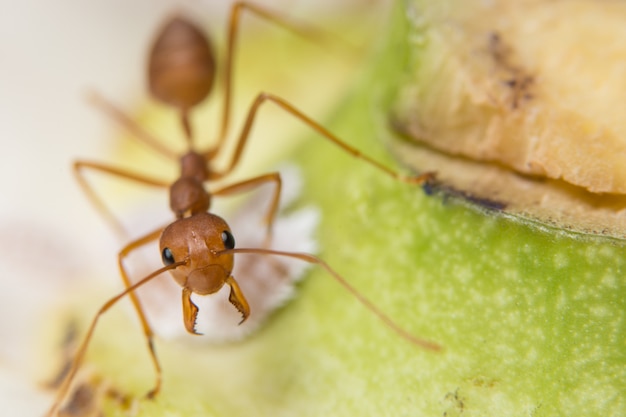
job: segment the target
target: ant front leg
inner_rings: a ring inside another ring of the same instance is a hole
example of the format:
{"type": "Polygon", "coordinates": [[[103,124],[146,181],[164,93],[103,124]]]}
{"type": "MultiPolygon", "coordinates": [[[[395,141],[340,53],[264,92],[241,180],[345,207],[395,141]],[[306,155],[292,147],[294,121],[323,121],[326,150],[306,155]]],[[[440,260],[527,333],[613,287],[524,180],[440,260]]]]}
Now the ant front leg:
{"type": "Polygon", "coordinates": [[[239,161],[255,120],[258,110],[263,103],[272,102],[304,123],[323,137],[354,157],[360,159],[395,179],[406,183],[415,184],[423,184],[431,180],[435,174],[428,172],[418,176],[408,176],[400,174],[362,153],[357,149],[341,140],[321,125],[313,120],[287,101],[279,97],[269,93],[259,93],[255,99],[249,110],[242,130],[239,136],[235,150],[231,160],[225,171],[214,175],[217,177],[221,177],[232,171],[239,161]]]}
{"type": "MultiPolygon", "coordinates": [[[[183,260],[163,267],[151,273],[134,284],[126,286],[125,290],[110,299],[102,305],[93,318],[86,335],[78,349],[63,382],[61,383],[54,402],[45,417],[51,417],[58,416],[60,407],[69,392],[75,377],[84,359],[85,354],[89,345],[101,316],[117,303],[121,299],[127,295],[134,296],[136,289],[163,273],[176,268],[187,263],[189,260],[183,260]]],[[[151,338],[149,338],[153,360],[156,364],[158,371],[158,379],[157,388],[160,387],[160,372],[152,344],[151,338]]],[[[135,247],[140,245],[140,242],[146,242],[148,238],[155,232],[137,241],[135,247]]],[[[146,323],[145,317],[141,315],[142,322],[146,323]]]]}
{"type": "Polygon", "coordinates": [[[264,222],[267,227],[266,237],[263,246],[267,248],[271,245],[273,224],[279,207],[280,197],[282,186],[282,181],[279,172],[275,172],[253,178],[234,184],[222,188],[213,192],[213,195],[220,196],[224,196],[247,191],[247,190],[255,188],[267,182],[271,182],[275,185],[269,209],[264,219],[264,222]]]}
{"type": "Polygon", "coordinates": [[[73,171],[77,180],[83,191],[103,218],[108,222],[119,236],[125,237],[126,233],[120,222],[112,213],[95,191],[84,175],[86,169],[99,172],[129,180],[142,184],[162,188],[169,188],[168,182],[141,175],[100,163],[80,160],[73,163],[73,171]]]}
{"type": "MultiPolygon", "coordinates": [[[[152,398],[160,391],[162,376],[161,367],[157,357],[153,341],[154,334],[145,314],[138,297],[135,292],[131,292],[130,297],[141,323],[144,335],[145,335],[152,362],[155,369],[156,381],[154,388],[148,392],[147,397],[152,398]]],[[[158,239],[164,229],[160,228],[126,245],[118,254],[118,265],[121,277],[127,290],[133,287],[123,262],[126,257],[135,250],[145,245],[158,239]]]]}

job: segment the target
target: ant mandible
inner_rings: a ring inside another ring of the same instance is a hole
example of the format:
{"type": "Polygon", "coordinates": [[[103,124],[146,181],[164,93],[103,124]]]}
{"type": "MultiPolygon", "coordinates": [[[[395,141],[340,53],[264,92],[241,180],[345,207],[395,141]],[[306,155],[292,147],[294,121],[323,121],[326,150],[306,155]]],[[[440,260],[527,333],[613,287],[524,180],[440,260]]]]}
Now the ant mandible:
{"type": "Polygon", "coordinates": [[[412,343],[431,350],[440,349],[437,344],[417,338],[399,327],[325,262],[311,254],[288,252],[264,248],[236,248],[234,238],[226,221],[209,211],[213,196],[223,196],[245,191],[266,183],[274,184],[272,200],[264,220],[267,225],[266,244],[271,238],[272,226],[278,209],[281,190],[281,177],[276,171],[229,185],[212,192],[208,191],[204,184],[226,177],[239,163],[259,108],[270,101],[342,149],[394,178],[407,183],[421,184],[432,178],[429,173],[413,177],[400,175],[347,144],[285,100],[275,95],[263,92],[258,94],[249,109],[234,150],[225,169],[219,170],[214,165],[229,130],[231,108],[232,66],[240,15],[245,10],[297,33],[312,34],[318,33],[316,29],[290,20],[251,3],[238,1],[232,7],[229,20],[223,82],[224,93],[219,134],[215,145],[207,150],[196,150],[193,143],[194,136],[189,119],[189,112],[207,97],[212,89],[216,65],[215,57],[207,36],[187,19],[179,15],[170,18],[157,36],[149,55],[148,72],[149,91],[153,97],[179,111],[188,151],[181,157],[166,147],[114,106],[98,96],[91,97],[97,105],[141,141],[163,155],[180,162],[180,178],[171,183],[104,164],[88,161],[75,161],[74,171],[82,188],[101,213],[113,223],[117,224],[84,177],[83,170],[96,171],[150,186],[169,188],[170,206],[176,218],[169,226],[155,230],[127,244],[118,254],[118,267],[126,289],[103,304],[96,314],[47,415],[55,416],[82,362],[100,316],[126,295],[130,297],[141,323],[156,375],[155,387],[146,395],[153,398],[161,389],[161,369],[153,343],[153,333],[135,290],[164,272],[170,271],[174,279],[181,287],[184,324],[188,333],[197,334],[195,327],[198,308],[191,299],[191,294],[206,295],[215,293],[225,285],[230,287],[229,301],[242,314],[242,323],[250,314],[249,304],[232,274],[235,254],[261,254],[293,258],[321,266],[350,293],[398,334],[412,343]],[[160,250],[164,266],[132,284],[124,264],[124,259],[135,250],[160,238],[160,250]]]}

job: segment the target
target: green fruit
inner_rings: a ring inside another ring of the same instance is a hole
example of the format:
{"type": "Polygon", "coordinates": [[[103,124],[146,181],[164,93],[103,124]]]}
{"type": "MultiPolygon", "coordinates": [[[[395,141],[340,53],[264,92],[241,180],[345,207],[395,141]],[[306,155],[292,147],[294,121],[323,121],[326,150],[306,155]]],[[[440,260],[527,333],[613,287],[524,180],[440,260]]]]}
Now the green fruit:
{"type": "MultiPolygon", "coordinates": [[[[141,401],[139,415],[232,416],[555,416],[559,415],[618,416],[626,409],[626,267],[621,240],[572,232],[502,211],[499,205],[473,203],[448,193],[429,196],[418,187],[394,181],[370,166],[338,150],[322,139],[311,139],[293,154],[306,176],[299,205],[316,205],[322,212],[319,236],[320,256],[406,331],[444,346],[440,353],[413,346],[388,328],[322,270],[315,267],[299,288],[296,298],[275,314],[264,328],[242,342],[221,346],[199,346],[157,341],[164,371],[163,393],[154,401],[141,401]]],[[[397,7],[383,51],[370,62],[370,69],[327,127],[336,134],[387,165],[395,166],[379,138],[393,138],[387,145],[397,153],[416,145],[400,144],[400,134],[411,121],[410,98],[405,89],[420,85],[431,94],[428,122],[446,124],[440,118],[458,90],[446,88],[444,74],[430,73],[433,79],[422,78],[424,68],[442,52],[428,42],[414,44],[416,28],[425,37],[438,34],[438,21],[421,21],[419,28],[408,18],[414,5],[428,18],[428,10],[467,10],[450,2],[415,2],[397,7]]],[[[94,359],[114,382],[140,394],[149,387],[148,360],[138,364],[127,356],[147,356],[140,341],[126,345],[128,331],[112,326],[101,331],[112,337],[94,343],[94,359]]],[[[410,164],[410,153],[402,151],[402,159],[410,164]]],[[[448,167],[442,164],[436,170],[444,176],[448,167]]],[[[492,195],[477,197],[476,201],[486,203],[492,195]]],[[[476,121],[465,113],[467,124],[476,121]]]]}
{"type": "MultiPolygon", "coordinates": [[[[398,380],[378,369],[364,378],[381,378],[381,385],[398,393],[398,401],[375,397],[374,389],[366,397],[388,407],[388,415],[474,415],[489,416],[624,415],[626,408],[626,286],[623,241],[581,232],[600,229],[616,236],[624,236],[620,221],[621,197],[607,197],[573,189],[573,185],[527,178],[513,193],[535,193],[546,199],[568,193],[562,212],[552,207],[529,208],[530,204],[502,198],[510,184],[494,181],[488,192],[458,187],[457,183],[444,181],[440,195],[428,198],[410,187],[388,180],[362,163],[322,150],[324,144],[311,143],[305,153],[309,169],[311,198],[324,206],[323,258],[344,269],[357,286],[413,332],[441,343],[445,350],[441,355],[412,352],[392,335],[362,360],[395,370],[398,380]],[[320,172],[319,165],[326,162],[337,169],[320,172]],[[470,202],[454,196],[470,196],[470,202]],[[567,231],[575,226],[581,233],[567,231]]],[[[467,99],[467,89],[459,88],[461,75],[473,80],[460,55],[474,53],[474,45],[449,40],[449,32],[468,30],[454,20],[460,14],[472,29],[498,13],[471,9],[483,3],[412,1],[396,14],[391,26],[394,31],[379,62],[379,67],[358,96],[346,104],[339,125],[344,138],[371,138],[372,127],[362,116],[375,105],[378,116],[377,132],[391,139],[388,144],[400,159],[419,170],[434,169],[443,178],[454,178],[455,160],[427,148],[454,153],[450,146],[435,144],[442,136],[463,143],[469,132],[486,129],[485,109],[467,99]],[[427,145],[421,160],[412,162],[414,144],[400,143],[400,132],[414,133],[410,139],[427,145]],[[411,129],[417,122],[430,135],[422,136],[411,129]],[[380,82],[387,84],[386,94],[380,92],[380,82]]],[[[558,14],[567,2],[554,2],[555,9],[535,1],[525,12],[504,17],[532,24],[533,12],[544,16],[552,12],[562,25],[573,24],[568,33],[576,33],[577,12],[586,12],[585,24],[597,17],[596,27],[603,27],[604,10],[590,17],[591,2],[576,2],[570,20],[558,14]]],[[[601,131],[623,106],[619,87],[613,94],[614,101],[587,103],[578,116],[586,126],[593,120],[601,131]],[[606,118],[591,118],[592,109],[606,118]]],[[[463,163],[470,165],[477,183],[493,174],[492,166],[469,151],[475,150],[468,143],[463,163]]],[[[620,147],[605,141],[608,153],[614,153],[615,174],[607,174],[606,183],[614,183],[622,166],[620,147]]],[[[590,145],[588,132],[576,131],[569,144],[558,150],[567,156],[580,140],[590,145]]],[[[579,171],[591,171],[604,161],[588,157],[587,161],[564,161],[578,166],[579,171]]],[[[567,91],[568,102],[592,100],[579,94],[593,92],[593,86],[567,91]]],[[[374,151],[380,149],[374,142],[362,139],[358,147],[374,151]]],[[[566,89],[582,80],[563,79],[559,88],[566,89]]],[[[525,108],[520,104],[499,111],[524,112],[525,108]]],[[[550,42],[547,51],[535,56],[537,60],[550,58],[550,42]]],[[[365,404],[358,412],[375,416],[382,408],[372,413],[365,404]]],[[[549,108],[550,114],[564,114],[562,107],[549,108]]],[[[544,133],[569,127],[549,125],[544,133]]],[[[505,159],[495,169],[506,172],[505,159]]],[[[602,184],[603,176],[592,172],[602,184]]],[[[619,124],[610,132],[619,133],[619,124]]]]}

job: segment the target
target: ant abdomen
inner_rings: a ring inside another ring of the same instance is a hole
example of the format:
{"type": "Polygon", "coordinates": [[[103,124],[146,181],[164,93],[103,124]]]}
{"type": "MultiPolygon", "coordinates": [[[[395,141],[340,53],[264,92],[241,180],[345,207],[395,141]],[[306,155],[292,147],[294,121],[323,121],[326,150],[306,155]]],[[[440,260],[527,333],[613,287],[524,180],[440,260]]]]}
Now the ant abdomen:
{"type": "Polygon", "coordinates": [[[165,25],[153,45],[149,55],[148,70],[148,80],[150,92],[158,99],[163,102],[186,112],[206,98],[211,91],[215,72],[215,63],[213,51],[206,35],[188,20],[177,16],[169,20],[165,25]]]}

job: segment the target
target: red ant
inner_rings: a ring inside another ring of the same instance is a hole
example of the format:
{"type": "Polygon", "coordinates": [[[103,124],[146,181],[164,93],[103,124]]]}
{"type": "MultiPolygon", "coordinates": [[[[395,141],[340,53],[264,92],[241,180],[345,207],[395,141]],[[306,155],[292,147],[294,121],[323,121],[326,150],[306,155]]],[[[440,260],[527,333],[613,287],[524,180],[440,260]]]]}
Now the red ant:
{"type": "Polygon", "coordinates": [[[226,284],[230,287],[229,301],[241,314],[243,323],[250,314],[249,304],[232,274],[235,254],[258,254],[288,257],[321,266],[350,293],[398,334],[412,343],[431,350],[439,349],[438,345],[415,337],[399,327],[322,260],[310,254],[289,252],[263,248],[236,248],[234,238],[226,221],[209,211],[213,196],[224,196],[245,191],[266,183],[274,184],[273,196],[265,220],[267,227],[266,243],[271,240],[272,226],[279,204],[282,177],[276,172],[262,175],[226,186],[210,193],[205,187],[205,183],[225,178],[239,163],[260,105],[271,102],[298,119],[343,150],[398,180],[414,184],[422,184],[432,176],[428,173],[415,177],[402,176],[346,144],[284,99],[268,93],[259,93],[250,107],[226,169],[218,170],[212,164],[220,152],[229,128],[230,119],[232,62],[240,14],[244,10],[297,32],[316,32],[309,27],[291,22],[258,6],[244,2],[236,2],[232,8],[229,21],[223,83],[224,92],[220,131],[216,145],[206,150],[195,150],[193,143],[194,136],[189,119],[190,110],[208,96],[213,85],[216,63],[212,49],[205,34],[184,17],[176,16],[168,20],[155,40],[149,56],[148,72],[149,88],[152,96],[178,110],[188,147],[188,152],[180,156],[164,146],[119,110],[99,97],[95,97],[96,104],[135,135],[140,140],[168,158],[180,160],[181,175],[173,184],[97,162],[75,161],[74,169],[80,184],[99,210],[111,220],[110,214],[82,175],[85,169],[102,172],[146,185],[169,188],[170,206],[176,218],[169,226],[155,230],[127,244],[118,254],[118,265],[126,289],[106,302],[96,314],[47,415],[53,417],[67,394],[85,353],[101,315],[127,295],[131,298],[142,325],[156,373],[156,384],[147,396],[153,398],[161,389],[161,369],[154,347],[152,331],[135,290],[166,271],[170,271],[175,281],[181,286],[184,324],[189,333],[198,334],[195,329],[198,308],[191,300],[191,293],[202,295],[214,294],[226,284]],[[160,250],[164,266],[134,283],[130,280],[123,261],[133,251],[160,238],[160,250]]]}

